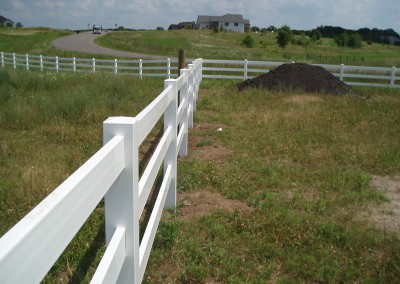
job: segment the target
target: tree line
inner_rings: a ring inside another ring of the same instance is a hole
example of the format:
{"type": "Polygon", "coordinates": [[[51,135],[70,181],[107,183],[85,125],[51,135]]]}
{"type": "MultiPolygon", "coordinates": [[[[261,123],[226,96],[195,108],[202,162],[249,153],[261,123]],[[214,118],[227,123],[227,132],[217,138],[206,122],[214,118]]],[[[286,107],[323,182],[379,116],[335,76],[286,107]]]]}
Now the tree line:
{"type": "MultiPolygon", "coordinates": [[[[362,47],[362,41],[366,41],[369,45],[373,42],[387,44],[391,43],[400,46],[400,35],[392,29],[381,30],[376,28],[371,29],[367,28],[358,29],[358,30],[345,29],[341,27],[327,26],[319,26],[318,28],[306,31],[304,30],[291,30],[289,26],[285,25],[279,29],[273,26],[261,29],[255,26],[251,28],[253,32],[277,32],[277,42],[280,47],[285,48],[287,44],[292,43],[292,44],[307,45],[309,41],[314,42],[323,37],[329,38],[333,38],[338,46],[344,47],[345,46],[353,48],[358,48],[362,47]],[[297,39],[294,38],[296,34],[297,39]]],[[[244,42],[243,44],[249,47],[251,47],[244,42]]]]}

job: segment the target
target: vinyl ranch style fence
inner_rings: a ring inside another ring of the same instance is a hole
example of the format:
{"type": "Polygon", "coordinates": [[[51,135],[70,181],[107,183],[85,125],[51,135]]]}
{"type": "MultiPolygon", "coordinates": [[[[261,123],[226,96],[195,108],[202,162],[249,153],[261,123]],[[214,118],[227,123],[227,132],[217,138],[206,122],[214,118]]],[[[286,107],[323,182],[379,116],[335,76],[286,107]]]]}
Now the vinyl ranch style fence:
{"type": "Polygon", "coordinates": [[[33,69],[38,69],[42,71],[47,70],[52,70],[58,72],[62,71],[79,72],[111,72],[116,75],[121,74],[131,74],[141,77],[167,77],[165,78],[177,77],[178,66],[178,60],[173,60],[168,58],[155,60],[144,60],[140,59],[134,60],[102,59],[90,58],[92,59],[78,58],[67,58],[55,56],[54,57],[38,55],[7,53],[1,52],[0,57],[1,67],[12,66],[14,69],[21,68],[28,70],[33,69]]]}
{"type": "Polygon", "coordinates": [[[186,69],[181,70],[181,75],[176,79],[165,79],[164,84],[164,91],[135,117],[109,117],[103,124],[103,147],[60,185],[0,239],[0,283],[39,283],[45,276],[104,196],[106,242],[107,248],[90,283],[141,283],[163,209],[176,207],[177,156],[186,156],[188,149],[188,128],[193,127],[193,114],[196,108],[199,86],[202,80],[201,59],[193,61],[186,69]],[[139,147],[163,115],[164,122],[163,134],[142,175],[139,178],[139,147]],[[141,242],[139,240],[139,220],[159,171],[163,166],[163,180],[141,242]]]}
{"type": "MultiPolygon", "coordinates": [[[[177,60],[168,59],[160,60],[119,60],[87,59],[52,57],[35,55],[8,53],[0,52],[1,67],[12,66],[14,69],[19,68],[23,68],[27,70],[33,69],[63,71],[70,71],[75,72],[84,71],[88,72],[107,71],[116,74],[132,74],[140,77],[149,76],[153,76],[169,78],[176,78],[178,73],[177,60]]],[[[323,67],[348,85],[361,86],[391,87],[400,88],[400,68],[392,67],[368,67],[362,66],[315,64],[314,65],[323,67]]],[[[214,60],[202,59],[203,71],[203,78],[246,80],[267,73],[272,69],[289,62],[274,62],[260,61],[238,60],[214,60]]]]}

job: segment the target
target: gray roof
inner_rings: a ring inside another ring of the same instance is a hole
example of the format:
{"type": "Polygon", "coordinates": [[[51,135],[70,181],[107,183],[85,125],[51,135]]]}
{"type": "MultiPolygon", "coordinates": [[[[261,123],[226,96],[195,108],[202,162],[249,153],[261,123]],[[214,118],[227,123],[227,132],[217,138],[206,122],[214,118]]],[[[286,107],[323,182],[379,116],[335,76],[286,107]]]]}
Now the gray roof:
{"type": "Polygon", "coordinates": [[[4,17],[0,15],[0,24],[4,23],[4,22],[8,21],[12,23],[15,23],[13,21],[4,17]]]}
{"type": "Polygon", "coordinates": [[[225,14],[227,15],[219,16],[213,16],[203,15],[199,15],[197,19],[197,23],[214,22],[231,22],[246,23],[250,24],[250,21],[242,18],[244,17],[240,14],[225,14]]]}

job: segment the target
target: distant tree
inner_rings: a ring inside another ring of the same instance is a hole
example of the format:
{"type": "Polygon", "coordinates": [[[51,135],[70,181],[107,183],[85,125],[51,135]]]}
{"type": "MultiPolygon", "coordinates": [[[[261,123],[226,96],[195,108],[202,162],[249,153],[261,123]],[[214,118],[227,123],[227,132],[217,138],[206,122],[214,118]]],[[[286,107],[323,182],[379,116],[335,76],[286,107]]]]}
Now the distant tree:
{"type": "Polygon", "coordinates": [[[8,22],[6,25],[6,27],[13,27],[13,25],[12,24],[8,22]]]}
{"type": "Polygon", "coordinates": [[[247,47],[250,48],[254,47],[254,45],[255,43],[253,38],[248,34],[242,41],[242,44],[247,47]]]}
{"type": "Polygon", "coordinates": [[[341,34],[335,38],[335,41],[337,45],[341,47],[345,47],[347,44],[348,36],[347,32],[345,32],[341,34]]]}
{"type": "Polygon", "coordinates": [[[22,28],[24,26],[20,23],[22,22],[17,22],[15,26],[15,27],[20,28],[22,28]]]}
{"type": "Polygon", "coordinates": [[[362,39],[361,35],[357,33],[353,33],[349,34],[346,32],[345,32],[336,37],[335,40],[336,44],[341,47],[345,47],[345,46],[353,48],[361,48],[362,46],[362,39]]]}
{"type": "Polygon", "coordinates": [[[124,27],[123,26],[119,26],[118,29],[119,30],[124,30],[124,27]]]}
{"type": "Polygon", "coordinates": [[[320,31],[318,30],[320,29],[313,29],[310,34],[310,39],[314,42],[315,42],[321,39],[322,36],[320,31]]]}
{"type": "Polygon", "coordinates": [[[283,49],[292,41],[293,37],[292,33],[289,26],[285,25],[279,29],[277,37],[277,42],[279,46],[283,49]]]}
{"type": "Polygon", "coordinates": [[[272,32],[276,31],[278,29],[274,26],[269,26],[267,29],[267,31],[272,32]]]}
{"type": "Polygon", "coordinates": [[[262,30],[258,27],[256,26],[252,26],[254,27],[251,27],[251,31],[254,32],[259,32],[262,30]]]}
{"type": "Polygon", "coordinates": [[[362,46],[362,37],[357,33],[353,33],[348,36],[347,42],[347,46],[353,48],[361,48],[362,46]]]}
{"type": "Polygon", "coordinates": [[[164,30],[164,28],[162,27],[157,27],[156,30],[164,30]]]}

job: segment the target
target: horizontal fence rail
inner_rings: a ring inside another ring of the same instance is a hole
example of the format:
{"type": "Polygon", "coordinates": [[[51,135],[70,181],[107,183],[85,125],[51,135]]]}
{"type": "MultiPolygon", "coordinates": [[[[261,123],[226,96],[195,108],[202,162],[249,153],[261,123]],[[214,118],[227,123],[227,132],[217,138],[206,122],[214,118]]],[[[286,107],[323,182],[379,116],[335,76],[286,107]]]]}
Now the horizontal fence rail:
{"type": "MultiPolygon", "coordinates": [[[[108,72],[116,74],[130,74],[141,78],[146,77],[155,77],[174,78],[178,77],[178,64],[177,60],[166,59],[158,60],[123,60],[89,59],[50,57],[39,55],[35,55],[8,53],[0,52],[1,67],[12,66],[14,69],[21,68],[28,70],[33,69],[62,71],[83,72],[108,72]]],[[[345,65],[311,64],[323,67],[348,85],[361,86],[393,87],[400,88],[400,68],[392,67],[370,67],[345,65]]],[[[271,70],[283,64],[292,62],[276,62],[260,61],[238,60],[213,60],[203,59],[203,71],[202,78],[246,80],[267,73],[271,70]]]]}
{"type": "MultiPolygon", "coordinates": [[[[193,114],[195,110],[199,87],[202,79],[201,58],[190,63],[187,68],[181,70],[181,75],[176,79],[166,79],[163,92],[135,117],[109,117],[103,124],[103,147],[3,236],[0,240],[0,283],[39,283],[45,276],[104,196],[105,217],[106,250],[90,283],[141,283],[144,274],[162,212],[163,208],[172,208],[176,206],[177,156],[186,156],[188,151],[188,129],[193,126],[193,114]],[[142,175],[139,178],[139,147],[162,117],[164,121],[164,129],[163,134],[142,175]],[[160,169],[163,169],[162,183],[141,241],[139,241],[139,220],[160,169]]],[[[43,60],[50,60],[42,57],[39,61],[45,64],[43,60]]]]}

